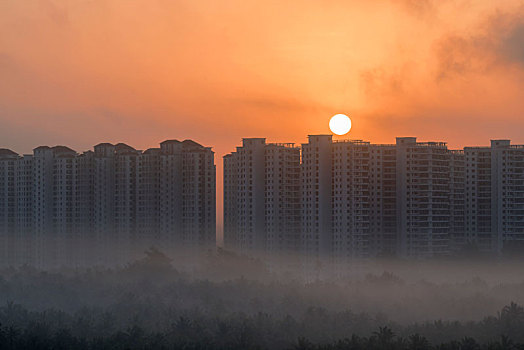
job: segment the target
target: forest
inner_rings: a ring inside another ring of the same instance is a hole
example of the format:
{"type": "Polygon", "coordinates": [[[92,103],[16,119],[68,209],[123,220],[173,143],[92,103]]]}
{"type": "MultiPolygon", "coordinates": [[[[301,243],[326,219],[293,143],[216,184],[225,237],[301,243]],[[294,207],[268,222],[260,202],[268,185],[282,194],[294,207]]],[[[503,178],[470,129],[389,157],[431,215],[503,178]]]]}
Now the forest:
{"type": "Polygon", "coordinates": [[[145,251],[144,257],[119,268],[95,267],[87,269],[61,269],[45,272],[28,266],[1,270],[0,275],[0,349],[341,349],[524,349],[524,276],[521,262],[496,260],[482,261],[385,262],[372,265],[361,264],[352,278],[333,280],[320,279],[307,282],[291,274],[277,275],[259,261],[220,250],[207,254],[198,265],[190,268],[154,248],[145,251]]]}

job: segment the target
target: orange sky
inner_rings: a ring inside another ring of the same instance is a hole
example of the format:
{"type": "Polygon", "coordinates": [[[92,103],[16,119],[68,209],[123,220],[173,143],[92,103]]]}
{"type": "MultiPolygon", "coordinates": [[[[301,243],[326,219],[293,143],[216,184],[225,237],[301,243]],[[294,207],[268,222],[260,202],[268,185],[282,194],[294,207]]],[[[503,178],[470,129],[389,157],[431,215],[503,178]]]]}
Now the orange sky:
{"type": "Polygon", "coordinates": [[[221,156],[239,144],[242,137],[267,137],[269,141],[304,142],[307,134],[328,132],[328,119],[333,114],[346,113],[354,120],[350,138],[392,143],[395,136],[417,136],[422,140],[445,140],[453,147],[489,143],[489,138],[508,138],[524,144],[524,5],[522,1],[380,0],[358,1],[274,1],[230,0],[213,1],[141,0],[30,0],[26,1],[0,0],[0,146],[27,153],[35,146],[63,144],[82,151],[101,141],[126,142],[138,148],[153,147],[166,138],[191,138],[215,149],[219,185],[221,181],[221,156]]]}

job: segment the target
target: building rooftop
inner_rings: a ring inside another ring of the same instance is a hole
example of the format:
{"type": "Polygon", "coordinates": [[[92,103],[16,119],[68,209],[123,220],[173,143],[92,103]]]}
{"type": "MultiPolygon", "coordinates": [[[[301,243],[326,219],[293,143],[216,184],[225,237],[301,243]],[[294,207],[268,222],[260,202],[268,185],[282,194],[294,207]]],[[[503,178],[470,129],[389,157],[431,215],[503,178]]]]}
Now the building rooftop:
{"type": "Polygon", "coordinates": [[[94,146],[95,148],[100,147],[109,147],[113,146],[113,144],[105,142],[104,143],[100,143],[94,146]]]}
{"type": "Polygon", "coordinates": [[[340,140],[334,140],[333,143],[349,143],[359,145],[370,145],[370,142],[368,141],[358,140],[342,139],[340,140]]]}
{"type": "Polygon", "coordinates": [[[162,151],[161,150],[160,148],[150,148],[146,150],[142,153],[146,155],[154,154],[158,154],[162,151]]]}
{"type": "Polygon", "coordinates": [[[136,149],[124,143],[119,143],[115,145],[115,147],[117,152],[130,151],[136,151],[136,149]]]}
{"type": "Polygon", "coordinates": [[[51,148],[55,153],[71,153],[76,154],[76,151],[66,146],[59,145],[51,148]]]}
{"type": "Polygon", "coordinates": [[[295,143],[269,143],[266,145],[271,146],[281,147],[290,148],[299,148],[295,146],[295,143]]]}
{"type": "Polygon", "coordinates": [[[160,143],[161,145],[164,144],[178,144],[181,142],[175,139],[172,140],[166,140],[160,143]]]}
{"type": "Polygon", "coordinates": [[[192,140],[187,139],[183,141],[179,141],[175,139],[170,139],[172,140],[166,140],[160,143],[160,145],[169,144],[182,144],[182,147],[187,148],[192,148],[190,147],[199,148],[204,148],[202,145],[192,140]]]}
{"type": "Polygon", "coordinates": [[[11,150],[3,148],[0,148],[0,158],[13,158],[18,157],[18,154],[11,150]]]}
{"type": "Polygon", "coordinates": [[[184,140],[182,143],[183,147],[190,147],[201,148],[205,148],[202,145],[192,140],[184,140]]]}

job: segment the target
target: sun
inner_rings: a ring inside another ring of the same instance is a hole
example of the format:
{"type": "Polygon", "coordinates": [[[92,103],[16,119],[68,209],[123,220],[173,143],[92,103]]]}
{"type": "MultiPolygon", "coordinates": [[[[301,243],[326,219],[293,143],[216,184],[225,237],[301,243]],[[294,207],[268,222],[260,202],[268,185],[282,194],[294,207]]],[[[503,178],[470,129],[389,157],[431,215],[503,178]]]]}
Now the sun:
{"type": "Polygon", "coordinates": [[[351,120],[349,117],[343,114],[336,114],[330,119],[329,124],[330,129],[334,134],[339,135],[343,135],[347,134],[350,130],[352,125],[351,120]]]}

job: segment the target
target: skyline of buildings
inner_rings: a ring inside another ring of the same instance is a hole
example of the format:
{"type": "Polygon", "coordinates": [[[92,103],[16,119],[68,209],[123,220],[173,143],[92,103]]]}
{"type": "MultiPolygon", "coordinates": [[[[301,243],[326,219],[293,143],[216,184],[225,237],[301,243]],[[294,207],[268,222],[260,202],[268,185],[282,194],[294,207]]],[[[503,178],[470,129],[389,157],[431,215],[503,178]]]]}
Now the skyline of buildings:
{"type": "MultiPolygon", "coordinates": [[[[224,156],[224,245],[228,248],[263,257],[276,254],[269,222],[275,216],[285,216],[283,211],[274,212],[271,175],[300,161],[300,202],[292,204],[294,210],[300,210],[300,241],[297,250],[289,250],[288,253],[300,252],[302,261],[306,266],[315,267],[322,258],[343,265],[355,259],[394,255],[405,258],[424,258],[449,255],[474,244],[482,252],[500,253],[507,250],[518,250],[524,242],[524,146],[510,144],[510,140],[492,140],[490,147],[466,147],[462,150],[450,150],[445,142],[417,142],[416,137],[398,137],[395,144],[378,144],[357,140],[333,140],[331,135],[310,135],[307,142],[286,161],[279,163],[278,167],[268,161],[269,149],[277,144],[267,144],[263,138],[243,139],[243,145],[234,152],[224,156]],[[265,198],[266,216],[250,210],[231,210],[238,207],[251,209],[251,202],[258,202],[252,208],[259,208],[265,198]],[[241,244],[246,237],[258,237],[250,244],[241,244]],[[251,188],[251,180],[255,171],[258,176],[251,188]]],[[[285,246],[284,241],[293,236],[285,231],[280,237],[280,246],[285,246]]],[[[282,201],[276,201],[277,208],[284,207],[282,201]]]]}
{"type": "MultiPolygon", "coordinates": [[[[492,140],[490,146],[450,150],[445,142],[418,142],[415,137],[398,137],[395,144],[375,144],[359,140],[333,140],[332,135],[309,135],[308,142],[298,146],[292,143],[267,143],[265,138],[245,138],[235,151],[223,156],[223,223],[225,248],[274,261],[284,256],[300,256],[300,263],[313,268],[324,258],[342,266],[356,259],[392,256],[407,258],[425,258],[451,255],[468,246],[475,245],[479,251],[495,253],[522,248],[524,240],[524,145],[511,145],[510,140],[492,140]]],[[[102,143],[81,154],[65,146],[36,147],[32,155],[19,155],[9,149],[0,149],[0,265],[21,264],[48,266],[122,263],[131,256],[152,245],[164,248],[199,249],[216,247],[216,171],[212,149],[191,141],[166,140],[158,147],[141,151],[125,144],[102,143]]]]}
{"type": "Polygon", "coordinates": [[[40,267],[73,266],[125,263],[130,258],[152,245],[173,249],[211,248],[215,246],[216,228],[216,178],[213,151],[190,140],[181,141],[168,140],[161,143],[159,148],[152,148],[141,151],[122,143],[117,144],[103,143],[94,146],[94,151],[87,151],[80,154],[65,146],[42,146],[35,148],[33,154],[21,156],[7,149],[0,149],[0,235],[1,239],[0,266],[29,264],[40,267]]]}

